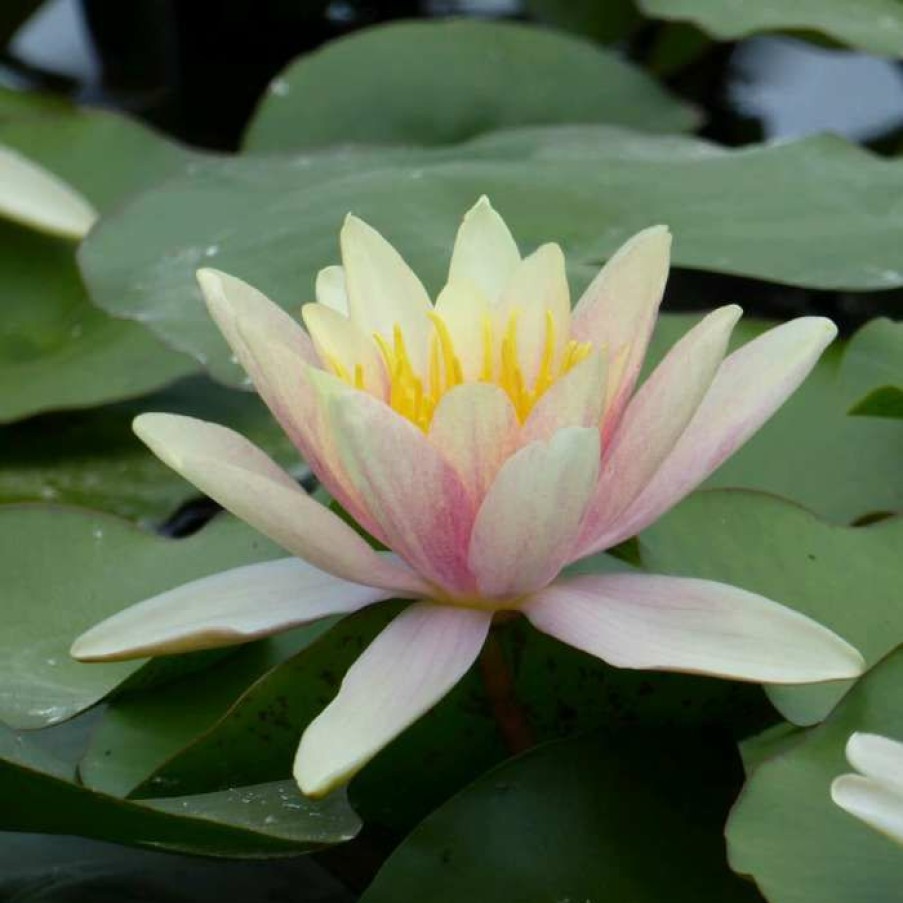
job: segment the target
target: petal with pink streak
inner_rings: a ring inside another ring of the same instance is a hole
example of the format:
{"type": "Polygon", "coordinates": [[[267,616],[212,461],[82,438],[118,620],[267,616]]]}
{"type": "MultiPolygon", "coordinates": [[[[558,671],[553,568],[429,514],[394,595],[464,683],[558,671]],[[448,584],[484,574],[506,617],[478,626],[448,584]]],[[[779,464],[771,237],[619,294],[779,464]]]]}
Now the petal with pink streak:
{"type": "Polygon", "coordinates": [[[599,427],[605,402],[607,371],[607,357],[604,350],[596,350],[554,383],[538,400],[523,425],[519,439],[520,444],[524,445],[532,441],[548,439],[561,428],[570,426],[599,427]]]}
{"type": "Polygon", "coordinates": [[[318,378],[329,412],[337,453],[360,502],[386,538],[385,543],[422,576],[450,591],[471,592],[474,583],[466,564],[467,544],[474,517],[474,500],[455,468],[417,427],[383,403],[363,393],[343,389],[318,378]]]}
{"type": "Polygon", "coordinates": [[[311,498],[265,453],[237,433],[224,427],[185,416],[166,414],[144,414],[135,419],[134,430],[159,458],[216,501],[291,553],[340,578],[357,583],[385,588],[402,595],[421,595],[426,588],[423,582],[405,569],[373,551],[361,537],[335,514],[311,498]]]}
{"type": "Polygon", "coordinates": [[[297,558],[289,558],[235,568],[190,582],[132,606],[106,619],[83,634],[73,644],[72,655],[82,661],[112,661],[185,652],[233,645],[273,634],[332,615],[351,613],[389,596],[388,591],[341,580],[297,558]]]}
{"type": "Polygon", "coordinates": [[[309,796],[320,797],[347,781],[377,753],[445,696],[464,675],[476,659],[485,641],[492,620],[489,612],[419,603],[411,606],[384,629],[347,672],[337,696],[304,732],[295,760],[294,775],[302,791],[309,796]]]}
{"type": "Polygon", "coordinates": [[[580,553],[584,554],[614,545],[641,531],[694,489],[743,444],[784,402],[806,377],[836,333],[835,325],[824,318],[808,317],[791,321],[767,332],[728,356],[722,364],[709,390],[680,439],[643,491],[616,522],[580,553]]]}
{"type": "Polygon", "coordinates": [[[609,403],[607,417],[617,419],[631,394],[641,369],[666,283],[670,259],[671,234],[665,226],[655,226],[642,231],[627,241],[609,260],[580,298],[574,310],[572,321],[572,336],[577,340],[607,347],[614,372],[619,371],[620,379],[610,381],[608,388],[609,403]],[[614,363],[621,360],[623,364],[615,368],[614,363]]]}
{"type": "Polygon", "coordinates": [[[474,285],[492,302],[498,301],[504,288],[521,260],[517,245],[506,224],[484,195],[465,215],[457,234],[450,265],[448,277],[448,283],[464,282],[474,285]]]}
{"type": "Polygon", "coordinates": [[[485,383],[467,383],[456,387],[444,395],[436,409],[428,433],[429,440],[453,465],[475,500],[481,500],[503,463],[515,449],[519,425],[513,406],[506,392],[497,386],[485,383]]]}
{"type": "Polygon", "coordinates": [[[861,655],[841,637],[803,615],[761,596],[728,585],[698,579],[638,574],[606,574],[579,577],[553,585],[526,603],[522,611],[539,630],[618,667],[716,675],[748,681],[781,684],[809,683],[857,677],[866,667],[861,655]]]}
{"type": "Polygon", "coordinates": [[[469,562],[482,595],[495,599],[515,598],[543,587],[554,578],[568,557],[578,533],[592,488],[598,476],[599,460],[599,433],[597,429],[570,427],[557,431],[548,442],[537,441],[522,448],[504,463],[478,511],[470,541],[469,562]]]}
{"type": "Polygon", "coordinates": [[[730,305],[712,312],[677,342],[630,402],[604,453],[600,478],[582,532],[581,545],[592,544],[595,537],[609,530],[631,503],[642,491],[680,438],[708,390],[725,355],[731,333],[742,312],[738,306],[730,305]]]}

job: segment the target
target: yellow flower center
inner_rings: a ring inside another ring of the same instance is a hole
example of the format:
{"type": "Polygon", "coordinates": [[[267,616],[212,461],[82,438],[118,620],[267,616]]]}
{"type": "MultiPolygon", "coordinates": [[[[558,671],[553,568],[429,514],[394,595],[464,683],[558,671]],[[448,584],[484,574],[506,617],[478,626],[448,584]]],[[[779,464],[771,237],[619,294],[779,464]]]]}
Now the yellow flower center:
{"type": "MultiPolygon", "coordinates": [[[[483,317],[481,334],[482,346],[482,363],[477,381],[496,384],[507,393],[521,422],[525,420],[540,397],[560,378],[590,354],[591,344],[569,340],[560,355],[556,355],[556,323],[551,311],[546,312],[544,341],[539,365],[532,384],[528,384],[520,362],[517,325],[518,311],[513,311],[500,335],[489,316],[483,317]]],[[[456,351],[450,330],[440,314],[431,311],[430,317],[435,330],[431,333],[426,376],[419,375],[412,364],[400,327],[396,325],[391,342],[379,334],[374,336],[383,357],[389,379],[389,403],[393,409],[426,432],[435,410],[444,394],[465,381],[461,359],[456,351]]],[[[338,375],[359,388],[363,386],[363,372],[358,366],[352,380],[347,373],[338,375]]]]}

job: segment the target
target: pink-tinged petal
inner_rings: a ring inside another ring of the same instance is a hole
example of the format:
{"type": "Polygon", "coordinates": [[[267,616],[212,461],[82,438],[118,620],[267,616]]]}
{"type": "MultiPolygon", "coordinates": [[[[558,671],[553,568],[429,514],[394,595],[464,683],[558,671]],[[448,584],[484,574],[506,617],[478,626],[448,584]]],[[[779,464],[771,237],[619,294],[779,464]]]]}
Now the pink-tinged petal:
{"type": "Polygon", "coordinates": [[[831,786],[831,797],[835,804],[873,829],[885,835],[899,844],[903,844],[903,793],[884,784],[859,775],[847,774],[834,779],[831,786]]]}
{"type": "Polygon", "coordinates": [[[352,320],[331,308],[319,303],[311,303],[302,307],[302,317],[319,356],[323,367],[358,385],[357,368],[360,368],[360,387],[382,399],[387,395],[388,382],[384,362],[376,344],[371,337],[362,332],[352,320]]]}
{"type": "Polygon", "coordinates": [[[503,463],[515,449],[519,425],[513,406],[506,392],[497,386],[486,383],[467,383],[456,387],[444,395],[436,409],[428,433],[429,440],[453,465],[475,500],[481,500],[503,463]]]}
{"type": "Polygon", "coordinates": [[[224,507],[287,550],[323,570],[348,581],[387,589],[399,595],[421,595],[428,589],[423,582],[405,569],[373,551],[361,537],[335,514],[311,498],[266,454],[238,434],[224,427],[185,416],[165,414],[144,414],[135,419],[134,431],[160,459],[224,507]]]}
{"type": "Polygon", "coordinates": [[[427,580],[452,591],[469,592],[474,586],[466,564],[467,542],[473,522],[475,507],[469,491],[455,468],[419,429],[385,404],[363,393],[344,389],[318,377],[328,408],[337,452],[347,475],[368,515],[379,527],[386,544],[427,580]]]}
{"type": "Polygon", "coordinates": [[[317,274],[315,286],[315,295],[318,303],[332,309],[343,316],[348,316],[348,297],[344,269],[340,266],[334,265],[321,269],[317,274]]]}
{"type": "Polygon", "coordinates": [[[111,661],[184,652],[233,645],[266,636],[328,616],[353,612],[389,596],[388,591],[341,580],[297,558],[290,558],[241,567],[196,580],[127,608],[91,628],[76,640],[70,651],[75,658],[85,661],[111,661]]]}
{"type": "Polygon", "coordinates": [[[838,635],[797,612],[758,595],[727,585],[698,579],[638,574],[589,575],[557,583],[527,602],[522,611],[538,629],[617,667],[708,674],[749,681],[783,684],[808,683],[855,677],[862,673],[866,664],[859,653],[838,635]]]}
{"type": "Polygon", "coordinates": [[[598,476],[599,458],[599,434],[597,429],[572,427],[560,430],[547,442],[538,441],[524,447],[505,462],[491,486],[478,512],[470,542],[469,562],[482,595],[491,598],[514,598],[543,587],[554,578],[569,556],[580,527],[592,488],[598,476]]]}
{"type": "Polygon", "coordinates": [[[523,424],[519,440],[520,444],[548,439],[561,428],[571,426],[598,427],[603,413],[606,393],[607,365],[607,356],[604,350],[598,350],[593,352],[552,385],[539,399],[523,424]]]}
{"type": "Polygon", "coordinates": [[[812,317],[798,319],[774,328],[731,354],[722,364],[709,390],[680,439],[643,491],[610,529],[598,537],[584,553],[613,546],[641,531],[693,490],[754,434],[804,380],[836,333],[836,327],[828,319],[812,317]]]}
{"type": "Polygon", "coordinates": [[[742,312],[738,306],[730,305],[719,309],[708,315],[673,347],[630,402],[605,451],[600,478],[583,528],[580,546],[594,547],[596,537],[605,534],[644,489],[684,432],[711,385],[726,352],[731,333],[742,312]]]}
{"type": "Polygon", "coordinates": [[[449,283],[468,283],[474,285],[492,302],[496,302],[521,260],[516,243],[503,219],[491,205],[487,197],[483,196],[466,214],[458,231],[452,255],[448,278],[449,283]]]}
{"type": "Polygon", "coordinates": [[[384,629],[347,672],[337,696],[308,727],[303,736],[295,760],[294,775],[302,791],[309,796],[320,797],[347,781],[383,748],[446,695],[464,675],[476,659],[485,641],[492,620],[489,612],[419,603],[411,606],[384,629]]]}
{"type": "Polygon", "coordinates": [[[427,292],[418,278],[396,250],[374,229],[356,217],[349,215],[342,228],[340,238],[349,305],[349,315],[365,334],[379,334],[391,342],[395,326],[400,327],[410,356],[418,372],[426,372],[428,338],[432,328],[428,315],[432,308],[427,292]]]}
{"type": "Polygon", "coordinates": [[[481,377],[484,367],[484,334],[487,324],[491,324],[490,302],[476,286],[469,282],[450,283],[443,288],[436,301],[435,311],[447,328],[456,355],[460,363],[463,380],[475,380],[481,377]]]}
{"type": "Polygon", "coordinates": [[[608,385],[609,408],[607,416],[616,421],[632,392],[641,369],[666,283],[670,259],[671,234],[665,226],[654,226],[639,233],[627,241],[609,260],[587,289],[575,307],[572,320],[572,337],[580,341],[607,347],[612,365],[612,376],[608,385]]]}

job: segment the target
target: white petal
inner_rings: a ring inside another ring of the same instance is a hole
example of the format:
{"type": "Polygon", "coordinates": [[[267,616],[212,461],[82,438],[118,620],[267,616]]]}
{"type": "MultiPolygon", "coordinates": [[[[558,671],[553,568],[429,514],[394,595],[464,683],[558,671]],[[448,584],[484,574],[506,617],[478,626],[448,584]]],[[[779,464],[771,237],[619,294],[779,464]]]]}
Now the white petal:
{"type": "Polygon", "coordinates": [[[374,552],[358,534],[327,508],[311,498],[266,454],[235,432],[218,425],[179,415],[161,414],[144,414],[135,419],[134,430],[159,458],[216,501],[287,550],[321,569],[348,581],[389,589],[402,595],[423,594],[426,585],[406,570],[374,552]]]}
{"type": "Polygon", "coordinates": [[[93,627],[76,640],[71,649],[73,657],[86,661],[108,661],[176,653],[230,645],[265,636],[331,615],[350,613],[389,596],[388,591],[343,581],[297,558],[289,558],[240,567],[199,579],[127,608],[93,627]]]}
{"type": "Polygon", "coordinates": [[[465,215],[457,234],[451,261],[448,278],[449,283],[463,282],[473,284],[492,302],[496,302],[521,259],[516,243],[503,219],[491,205],[487,197],[483,196],[465,215]]]}
{"type": "Polygon", "coordinates": [[[341,266],[334,265],[321,269],[317,274],[315,286],[315,295],[318,303],[330,308],[343,315],[348,317],[348,301],[346,283],[344,271],[341,266]]]}
{"type": "Polygon", "coordinates": [[[638,574],[609,574],[579,577],[553,585],[526,604],[522,610],[538,629],[616,666],[635,669],[666,670],[715,675],[756,682],[797,684],[855,677],[863,672],[864,660],[854,648],[831,631],[799,613],[763,597],[732,586],[698,579],[638,574]]]}
{"type": "MultiPolygon", "coordinates": [[[[492,324],[489,300],[471,283],[459,282],[446,285],[440,293],[436,302],[435,313],[440,316],[447,328],[465,380],[477,380],[484,370],[484,331],[487,323],[492,324]]],[[[491,374],[495,370],[494,350],[491,374]]]]}
{"type": "Polygon", "coordinates": [[[0,146],[0,215],[48,233],[69,238],[80,239],[87,233],[97,218],[97,214],[90,202],[68,184],[46,169],[9,147],[0,146]]]}
{"type": "Polygon", "coordinates": [[[882,834],[903,845],[903,793],[885,784],[859,775],[847,774],[836,778],[831,785],[831,795],[835,804],[882,834]]]}
{"type": "Polygon", "coordinates": [[[847,758],[851,765],[865,776],[893,787],[899,792],[903,794],[903,743],[879,735],[857,732],[850,737],[846,749],[847,758]]]}
{"type": "Polygon", "coordinates": [[[488,633],[492,617],[488,612],[420,603],[411,606],[391,623],[372,643],[349,670],[336,697],[305,731],[295,761],[294,774],[303,792],[311,796],[322,796],[346,781],[405,729],[429,710],[461,679],[477,657],[488,633]]]}

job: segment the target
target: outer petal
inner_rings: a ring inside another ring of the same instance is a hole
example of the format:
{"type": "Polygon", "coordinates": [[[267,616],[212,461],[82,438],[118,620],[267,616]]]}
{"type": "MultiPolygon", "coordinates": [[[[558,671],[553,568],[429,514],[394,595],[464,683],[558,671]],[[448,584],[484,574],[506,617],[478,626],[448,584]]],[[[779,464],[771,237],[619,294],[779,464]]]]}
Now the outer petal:
{"type": "Polygon", "coordinates": [[[879,735],[857,732],[850,737],[846,750],[847,759],[853,767],[867,777],[885,784],[903,794],[903,743],[879,735]]]}
{"type": "Polygon", "coordinates": [[[884,784],[859,775],[847,774],[836,778],[831,785],[831,795],[834,802],[847,812],[898,843],[903,844],[903,793],[884,784]]]}
{"type": "Polygon", "coordinates": [[[334,382],[319,378],[318,382],[328,408],[337,450],[347,475],[371,519],[379,525],[388,545],[425,578],[452,591],[469,592],[474,584],[466,564],[467,543],[474,517],[474,503],[459,473],[419,429],[383,403],[361,392],[339,388],[334,382]]]}
{"type": "Polygon", "coordinates": [[[744,680],[771,683],[807,683],[854,677],[862,673],[865,663],[857,651],[834,633],[802,615],[765,598],[731,586],[698,579],[636,574],[611,574],[580,577],[551,586],[522,607],[525,614],[539,630],[619,667],[710,674],[744,680]]]}
{"type": "Polygon", "coordinates": [[[356,367],[360,365],[363,383],[360,387],[384,399],[387,391],[387,376],[383,360],[374,341],[359,329],[353,321],[330,307],[318,303],[305,305],[302,309],[303,318],[324,369],[336,371],[337,366],[353,382],[355,378],[356,367]]]}
{"type": "Polygon", "coordinates": [[[523,425],[520,438],[522,444],[541,439],[548,439],[561,428],[571,426],[598,427],[603,413],[607,372],[607,356],[603,349],[593,352],[552,385],[538,400],[523,425]]]}
{"type": "MultiPolygon", "coordinates": [[[[474,284],[462,282],[450,283],[443,288],[436,301],[435,311],[446,325],[465,380],[474,380],[480,377],[484,369],[484,331],[487,323],[491,324],[490,302],[474,284]]],[[[493,369],[496,363],[492,360],[493,369]]]]}
{"type": "Polygon", "coordinates": [[[414,575],[374,552],[360,536],[331,511],[312,499],[267,455],[238,434],[223,427],[188,417],[166,414],[144,414],[135,419],[134,430],[158,457],[205,493],[287,550],[316,566],[345,580],[386,589],[401,595],[420,595],[426,590],[425,584],[414,575]]]}
{"type": "Polygon", "coordinates": [[[486,383],[467,383],[456,387],[444,395],[435,411],[428,434],[429,440],[453,465],[475,500],[481,500],[504,462],[515,449],[519,426],[516,414],[507,393],[497,386],[486,383]]]}
{"type": "Polygon", "coordinates": [[[836,327],[827,319],[812,317],[798,319],[774,328],[730,355],[720,367],[712,385],[680,439],[643,491],[610,529],[595,538],[591,546],[583,550],[582,554],[612,546],[637,533],[654,521],[702,482],[752,435],[783,403],[809,373],[824,349],[836,335],[836,327]]]}
{"type": "Polygon", "coordinates": [[[72,656],[85,661],[108,661],[176,653],[236,644],[291,628],[326,616],[352,612],[389,596],[388,591],[343,581],[296,558],[287,558],[233,569],[194,581],[127,608],[93,627],[76,640],[72,647],[72,656]]]}
{"type": "Polygon", "coordinates": [[[598,476],[599,456],[599,433],[595,428],[566,428],[558,432],[547,442],[535,442],[522,448],[504,464],[479,509],[470,540],[469,562],[482,594],[492,598],[514,598],[541,588],[554,579],[570,553],[584,514],[590,492],[598,476]]]}
{"type": "Polygon", "coordinates": [[[461,679],[479,654],[491,623],[489,612],[419,603],[412,606],[395,619],[372,643],[349,670],[335,699],[308,727],[302,738],[295,762],[294,773],[303,793],[320,797],[347,780],[406,728],[430,709],[461,679]]]}
{"type": "Polygon", "coordinates": [[[608,417],[616,420],[631,394],[639,374],[662,297],[669,267],[671,236],[666,226],[654,226],[639,233],[626,242],[609,260],[587,289],[575,307],[572,322],[572,337],[580,341],[607,346],[612,362],[623,360],[618,381],[610,380],[608,388],[609,404],[608,417]]]}
{"type": "Polygon", "coordinates": [[[348,317],[348,300],[346,282],[344,270],[341,266],[333,265],[322,269],[317,273],[315,288],[315,295],[318,303],[334,310],[344,316],[348,317]]]}
{"type": "Polygon", "coordinates": [[[79,240],[88,232],[97,217],[97,213],[87,199],[58,177],[31,160],[8,147],[0,146],[0,215],[45,232],[79,240]]]}
{"type": "Polygon", "coordinates": [[[498,214],[484,195],[466,214],[458,231],[451,260],[448,278],[449,283],[463,282],[473,284],[492,302],[496,302],[521,259],[516,243],[502,217],[498,214]]]}
{"type": "Polygon", "coordinates": [[[377,333],[391,340],[394,328],[400,326],[410,355],[419,372],[425,371],[429,335],[432,327],[428,317],[431,307],[429,297],[421,282],[398,253],[378,232],[358,218],[348,215],[340,235],[341,248],[347,287],[350,318],[367,334],[377,333]]]}
{"type": "Polygon", "coordinates": [[[738,306],[733,305],[718,309],[706,317],[675,345],[630,402],[606,450],[600,477],[583,531],[582,545],[593,545],[593,539],[610,528],[643,490],[680,438],[709,388],[726,351],[731,332],[742,312],[738,306]]]}

